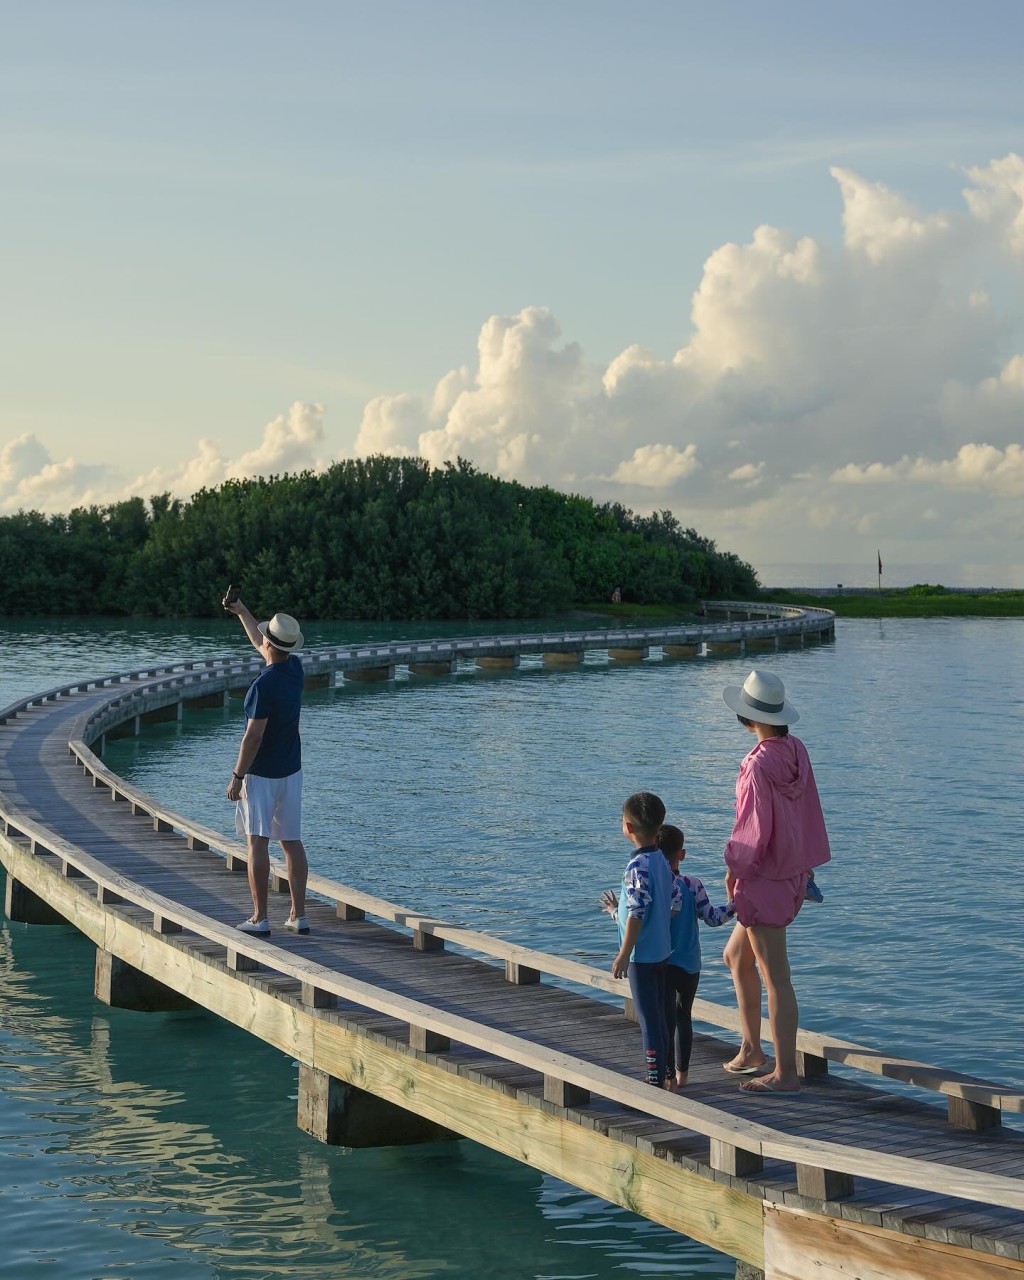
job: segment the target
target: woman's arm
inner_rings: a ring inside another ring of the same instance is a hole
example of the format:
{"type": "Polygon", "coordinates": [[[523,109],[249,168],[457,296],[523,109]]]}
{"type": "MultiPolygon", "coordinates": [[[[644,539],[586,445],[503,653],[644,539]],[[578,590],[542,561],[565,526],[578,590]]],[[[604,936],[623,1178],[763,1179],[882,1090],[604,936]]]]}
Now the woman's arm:
{"type": "Polygon", "coordinates": [[[741,881],[754,876],[767,851],[773,828],[772,800],[770,783],[762,777],[756,765],[752,764],[741,772],[737,788],[736,817],[733,833],[725,849],[725,860],[730,872],[741,881]]]}

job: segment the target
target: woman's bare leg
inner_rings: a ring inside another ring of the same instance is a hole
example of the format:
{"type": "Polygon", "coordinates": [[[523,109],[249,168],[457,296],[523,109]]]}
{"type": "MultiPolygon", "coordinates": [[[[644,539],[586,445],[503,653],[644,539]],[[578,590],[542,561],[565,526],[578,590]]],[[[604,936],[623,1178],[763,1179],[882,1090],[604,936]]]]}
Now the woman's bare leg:
{"type": "Polygon", "coordinates": [[[737,922],[722,957],[732,973],[741,1025],[742,1041],[736,1056],[726,1065],[735,1070],[762,1066],[766,1061],[761,1045],[761,1017],[762,989],[754,953],[746,928],[737,922]]]}
{"type": "Polygon", "coordinates": [[[775,1069],[770,1074],[741,1086],[755,1091],[766,1086],[776,1090],[799,1091],[801,1084],[796,1065],[796,1039],[798,1024],[798,1006],[789,966],[785,928],[757,925],[747,929],[749,941],[764,979],[768,997],[768,1008],[775,1051],[775,1069]]]}

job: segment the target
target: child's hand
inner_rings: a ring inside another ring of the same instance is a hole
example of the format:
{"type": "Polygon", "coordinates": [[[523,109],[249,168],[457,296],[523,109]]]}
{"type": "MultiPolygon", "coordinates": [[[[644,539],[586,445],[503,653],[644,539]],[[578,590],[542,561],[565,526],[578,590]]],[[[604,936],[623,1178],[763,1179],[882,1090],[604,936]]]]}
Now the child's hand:
{"type": "Polygon", "coordinates": [[[616,893],[610,889],[602,893],[600,900],[602,905],[602,909],[612,916],[616,916],[618,909],[619,901],[616,893]]]}
{"type": "Polygon", "coordinates": [[[620,952],[614,959],[611,969],[614,978],[619,979],[625,978],[628,974],[629,960],[629,956],[624,956],[620,952]]]}

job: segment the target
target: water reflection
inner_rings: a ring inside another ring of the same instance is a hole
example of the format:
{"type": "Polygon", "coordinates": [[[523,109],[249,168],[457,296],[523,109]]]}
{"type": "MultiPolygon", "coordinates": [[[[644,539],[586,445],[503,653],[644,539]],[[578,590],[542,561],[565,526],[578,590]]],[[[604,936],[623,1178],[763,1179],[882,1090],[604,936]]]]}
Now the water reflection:
{"type": "Polygon", "coordinates": [[[296,1069],[288,1059],[202,1011],[144,1016],[102,1007],[92,997],[93,948],[71,928],[7,925],[0,934],[0,1195],[17,1230],[5,1232],[6,1276],[18,1277],[46,1264],[58,1266],[62,1280],[119,1274],[212,1276],[267,1277],[449,1277],[612,1276],[625,1261],[638,1274],[731,1275],[731,1264],[699,1246],[466,1142],[360,1152],[320,1147],[295,1128],[296,1069]]]}

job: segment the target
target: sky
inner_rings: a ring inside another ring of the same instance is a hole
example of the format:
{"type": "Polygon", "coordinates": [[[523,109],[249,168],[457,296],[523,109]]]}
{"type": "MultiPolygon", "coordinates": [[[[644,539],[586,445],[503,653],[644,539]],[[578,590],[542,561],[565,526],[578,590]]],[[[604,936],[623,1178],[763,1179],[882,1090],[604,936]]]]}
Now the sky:
{"type": "Polygon", "coordinates": [[[1024,586],[1024,10],[1019,0],[864,0],[856,4],[585,0],[349,0],[0,3],[0,512],[52,511],[169,491],[184,497],[232,477],[300,470],[377,452],[417,455],[436,465],[461,456],[496,474],[675,516],[757,566],[780,563],[936,563],[1024,586]]]}

